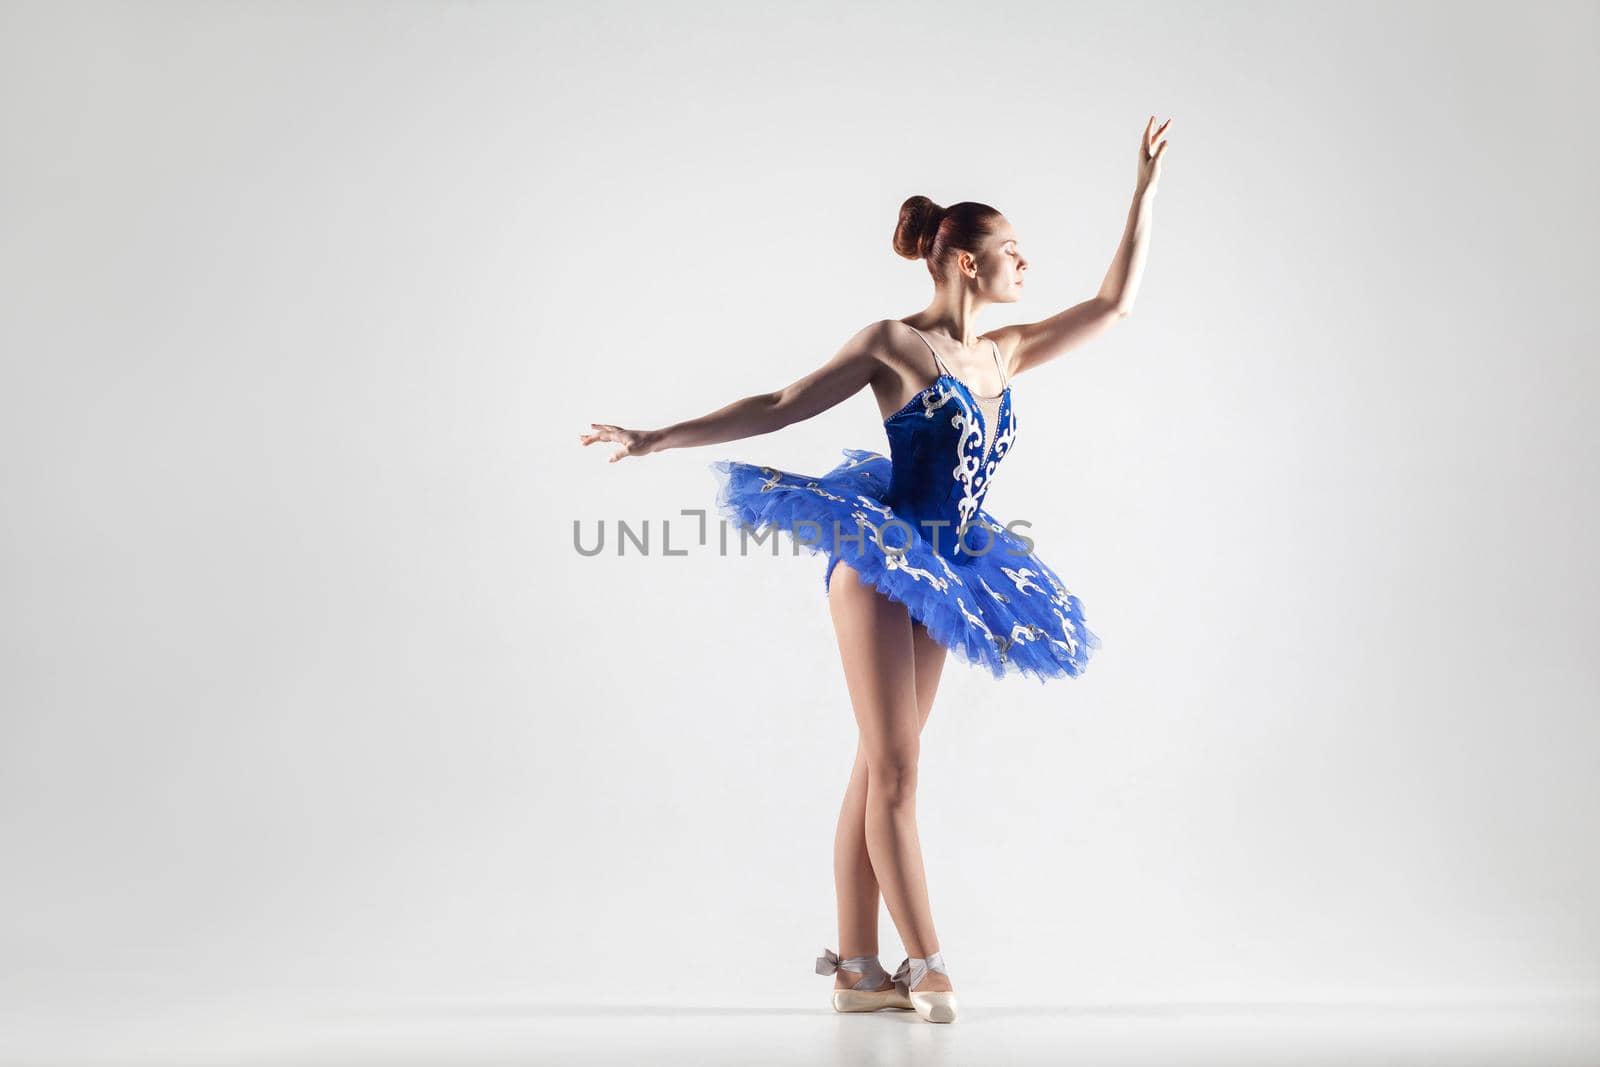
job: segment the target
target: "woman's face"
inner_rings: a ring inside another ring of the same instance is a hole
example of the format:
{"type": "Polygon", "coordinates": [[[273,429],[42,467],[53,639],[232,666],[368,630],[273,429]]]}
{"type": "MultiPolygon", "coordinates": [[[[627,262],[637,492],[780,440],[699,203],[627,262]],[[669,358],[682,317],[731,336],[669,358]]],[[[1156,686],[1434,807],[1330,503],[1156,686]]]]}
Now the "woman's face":
{"type": "Polygon", "coordinates": [[[971,279],[979,295],[993,302],[1014,302],[1022,298],[1024,273],[1029,261],[1023,256],[1015,230],[1008,221],[1001,219],[993,234],[989,236],[980,252],[974,259],[976,278],[971,279]]]}

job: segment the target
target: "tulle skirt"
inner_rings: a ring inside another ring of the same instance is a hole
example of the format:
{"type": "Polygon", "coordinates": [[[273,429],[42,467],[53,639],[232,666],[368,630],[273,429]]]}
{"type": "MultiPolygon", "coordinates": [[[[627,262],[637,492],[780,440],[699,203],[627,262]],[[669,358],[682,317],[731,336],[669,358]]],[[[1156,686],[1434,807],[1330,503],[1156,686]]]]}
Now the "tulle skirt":
{"type": "Polygon", "coordinates": [[[826,593],[837,564],[844,561],[879,592],[905,607],[935,640],[969,663],[983,665],[998,679],[1014,672],[1045,680],[1081,675],[1101,641],[1084,622],[1082,603],[1024,541],[980,508],[961,541],[967,549],[952,560],[936,550],[930,536],[948,553],[957,536],[954,528],[931,529],[885,505],[891,461],[879,453],[845,448],[845,461],[823,475],[814,476],[725,459],[709,465],[719,481],[717,509],[734,527],[760,535],[786,534],[798,546],[829,559],[823,582],[826,593]]]}

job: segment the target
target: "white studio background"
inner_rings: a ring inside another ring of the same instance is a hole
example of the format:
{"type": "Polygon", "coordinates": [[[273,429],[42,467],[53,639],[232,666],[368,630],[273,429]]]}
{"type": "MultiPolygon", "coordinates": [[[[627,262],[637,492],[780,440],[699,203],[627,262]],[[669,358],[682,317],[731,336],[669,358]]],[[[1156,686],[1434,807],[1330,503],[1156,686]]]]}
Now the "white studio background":
{"type": "MultiPolygon", "coordinates": [[[[885,448],[869,393],[776,435],[622,461],[575,442],[593,420],[645,427],[690,418],[805,375],[864,324],[924,307],[929,279],[888,247],[902,199],[983,200],[1008,213],[1032,259],[1028,297],[980,325],[1039,318],[1094,294],[1124,225],[1145,118],[1174,116],[1145,284],[1130,320],[1016,386],[1019,440],[987,507],[1030,522],[1041,553],[1081,597],[1105,647],[1077,681],[994,680],[952,658],[924,742],[919,813],[941,946],[966,997],[1017,1005],[1600,997],[1600,674],[1595,293],[1595,5],[923,4],[6,4],[0,8],[0,453],[6,498],[0,747],[0,991],[14,1020],[48,1025],[136,1000],[149,1013],[273,996],[477,1003],[553,1000],[824,1002],[811,959],[836,941],[830,842],[856,739],[816,558],[717,555],[678,513],[712,505],[720,457],[821,473],[848,447],[885,448]],[[616,520],[652,525],[651,554],[615,554],[616,520]],[[604,519],[609,551],[587,559],[572,544],[604,519]],[[685,557],[660,554],[667,518],[685,557]]],[[[881,955],[903,955],[886,912],[881,955]]]]}

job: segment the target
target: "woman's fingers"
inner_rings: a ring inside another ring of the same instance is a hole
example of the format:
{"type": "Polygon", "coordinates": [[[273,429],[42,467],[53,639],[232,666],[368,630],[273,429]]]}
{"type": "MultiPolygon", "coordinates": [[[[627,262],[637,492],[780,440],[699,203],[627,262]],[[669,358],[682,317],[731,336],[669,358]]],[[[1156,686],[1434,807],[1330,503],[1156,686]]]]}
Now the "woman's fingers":
{"type": "Polygon", "coordinates": [[[1151,116],[1148,121],[1145,130],[1144,140],[1146,153],[1151,153],[1156,147],[1157,140],[1161,138],[1171,123],[1171,118],[1163,122],[1159,128],[1153,128],[1155,121],[1155,116],[1151,116]]]}
{"type": "Polygon", "coordinates": [[[614,435],[618,428],[607,424],[590,423],[595,432],[579,435],[581,442],[586,445],[602,441],[610,441],[616,439],[614,435]]]}
{"type": "Polygon", "coordinates": [[[611,424],[591,423],[592,433],[578,435],[583,445],[605,442],[620,443],[622,447],[609,457],[608,462],[616,462],[621,459],[633,455],[633,433],[611,424]]]}

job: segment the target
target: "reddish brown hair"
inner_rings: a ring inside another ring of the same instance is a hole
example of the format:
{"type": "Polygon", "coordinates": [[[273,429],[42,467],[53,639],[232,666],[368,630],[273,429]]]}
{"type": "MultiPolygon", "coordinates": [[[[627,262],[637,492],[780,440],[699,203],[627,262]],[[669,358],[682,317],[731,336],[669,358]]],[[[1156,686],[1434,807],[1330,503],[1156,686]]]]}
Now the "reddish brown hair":
{"type": "Polygon", "coordinates": [[[961,202],[944,209],[925,196],[916,195],[909,198],[902,204],[893,237],[893,248],[898,255],[911,260],[927,259],[930,272],[937,278],[948,260],[958,251],[966,251],[976,256],[984,239],[992,235],[1001,213],[988,205],[975,202],[961,202]]]}

